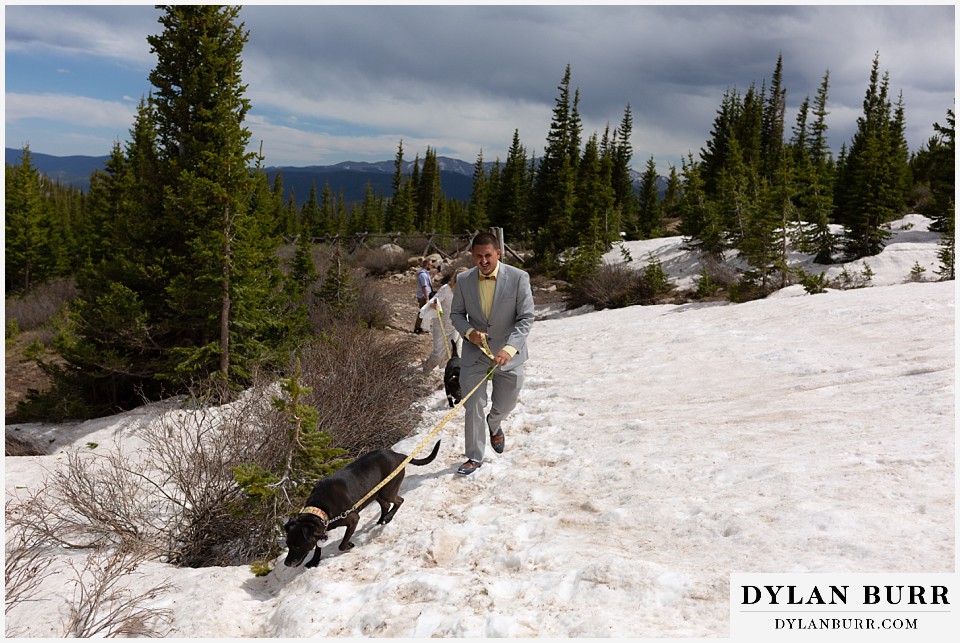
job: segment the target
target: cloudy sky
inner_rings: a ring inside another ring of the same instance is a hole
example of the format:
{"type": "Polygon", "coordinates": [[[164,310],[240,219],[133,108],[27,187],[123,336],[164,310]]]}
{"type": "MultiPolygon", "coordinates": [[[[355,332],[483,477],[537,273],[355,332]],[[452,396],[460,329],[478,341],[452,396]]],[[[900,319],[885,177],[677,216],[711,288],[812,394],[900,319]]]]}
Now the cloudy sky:
{"type": "MultiPolygon", "coordinates": [[[[830,73],[828,132],[835,153],[854,133],[875,54],[879,54],[881,72],[888,72],[894,98],[902,92],[911,151],[924,145],[955,100],[955,8],[951,3],[920,6],[866,5],[755,6],[751,5],[441,5],[245,5],[240,14],[250,37],[243,54],[243,77],[252,106],[247,119],[253,148],[262,143],[267,165],[313,165],[393,159],[401,139],[407,160],[431,147],[440,154],[469,161],[505,159],[515,129],[528,152],[541,153],[565,67],[570,64],[572,86],[580,90],[580,109],[586,135],[618,127],[628,104],[633,114],[633,167],[640,170],[652,156],[663,173],[690,151],[696,156],[706,140],[724,91],[769,83],[778,55],[782,54],[790,127],[804,96],[814,97],[827,69],[830,73]]],[[[154,5],[12,5],[5,5],[5,146],[58,155],[107,155],[116,140],[126,141],[138,101],[151,90],[147,76],[156,63],[145,37],[161,31],[154,5]]]]}

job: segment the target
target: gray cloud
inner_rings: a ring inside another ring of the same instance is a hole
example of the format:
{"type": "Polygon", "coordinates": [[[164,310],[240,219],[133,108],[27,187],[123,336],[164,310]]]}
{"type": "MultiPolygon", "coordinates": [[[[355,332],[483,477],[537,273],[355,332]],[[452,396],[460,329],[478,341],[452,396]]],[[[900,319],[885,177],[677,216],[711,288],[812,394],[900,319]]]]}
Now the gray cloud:
{"type": "MultiPolygon", "coordinates": [[[[724,90],[770,83],[778,54],[783,56],[789,119],[805,96],[813,98],[828,68],[831,75],[829,123],[832,147],[850,141],[868,81],[874,54],[879,52],[881,71],[889,71],[894,97],[903,92],[912,149],[921,146],[954,105],[954,6],[245,6],[240,15],[251,35],[244,52],[244,79],[253,105],[251,128],[268,150],[268,163],[331,163],[350,158],[351,143],[357,150],[354,160],[391,158],[401,137],[408,151],[427,145],[471,161],[482,148],[485,158],[504,157],[516,129],[528,150],[542,149],[565,65],[572,66],[572,84],[581,91],[580,110],[588,135],[609,125],[615,129],[629,103],[634,119],[635,167],[651,156],[664,168],[691,150],[695,155],[707,137],[724,90]],[[269,150],[282,150],[284,156],[272,161],[269,150]]],[[[145,62],[146,34],[159,32],[158,12],[151,7],[7,7],[7,48],[68,47],[72,51],[145,62]],[[82,29],[57,28],[55,37],[42,29],[42,25],[82,20],[82,29]]]]}

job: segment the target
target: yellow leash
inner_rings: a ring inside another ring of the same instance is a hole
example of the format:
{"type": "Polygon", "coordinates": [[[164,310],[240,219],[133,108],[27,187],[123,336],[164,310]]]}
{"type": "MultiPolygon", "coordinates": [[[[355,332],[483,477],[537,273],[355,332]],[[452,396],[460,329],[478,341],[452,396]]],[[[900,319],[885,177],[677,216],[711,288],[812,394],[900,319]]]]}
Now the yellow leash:
{"type": "Polygon", "coordinates": [[[448,361],[452,356],[451,354],[450,343],[447,338],[447,337],[443,323],[443,312],[442,307],[437,300],[438,310],[438,324],[441,329],[448,358],[448,361]]]}
{"type": "MultiPolygon", "coordinates": [[[[492,378],[493,373],[497,366],[493,365],[489,370],[486,376],[465,396],[460,401],[443,419],[400,464],[397,468],[360,500],[354,505],[351,511],[355,511],[399,473],[410,461],[443,426],[453,418],[453,417],[472,395],[488,380],[492,378]]],[[[484,336],[483,346],[482,347],[485,353],[493,359],[491,352],[484,336]]]]}

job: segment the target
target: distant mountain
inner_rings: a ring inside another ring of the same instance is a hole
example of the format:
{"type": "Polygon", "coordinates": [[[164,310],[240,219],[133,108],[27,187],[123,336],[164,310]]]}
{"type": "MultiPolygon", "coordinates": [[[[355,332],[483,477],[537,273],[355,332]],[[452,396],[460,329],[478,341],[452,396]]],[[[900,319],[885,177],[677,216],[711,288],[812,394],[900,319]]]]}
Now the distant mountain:
{"type": "MultiPolygon", "coordinates": [[[[392,183],[395,170],[395,160],[376,162],[342,162],[334,165],[301,167],[285,166],[265,168],[272,184],[278,171],[281,175],[286,194],[292,189],[298,204],[302,205],[309,196],[312,187],[316,186],[318,198],[327,184],[336,199],[342,190],[346,203],[361,202],[365,196],[368,182],[375,193],[386,196],[392,195],[393,189],[392,183]]],[[[472,178],[473,166],[462,161],[438,156],[441,186],[445,197],[467,202],[472,191],[472,178]]],[[[412,171],[413,160],[405,163],[402,172],[408,176],[412,171]]]]}
{"type": "MultiPolygon", "coordinates": [[[[288,195],[292,189],[299,206],[304,204],[315,184],[319,196],[326,185],[330,186],[331,192],[336,196],[343,192],[345,203],[356,203],[363,200],[368,182],[375,193],[386,196],[391,195],[395,160],[375,162],[343,162],[332,165],[299,167],[287,166],[265,168],[272,185],[277,173],[281,174],[284,187],[288,195]]],[[[62,184],[77,187],[84,191],[88,190],[90,177],[94,170],[104,168],[110,157],[72,156],[60,157],[30,151],[33,163],[39,172],[62,184]]],[[[474,164],[449,157],[436,157],[441,171],[441,186],[446,197],[466,202],[471,198],[474,164]]],[[[6,148],[6,164],[20,165],[22,153],[20,149],[6,148]]],[[[402,171],[406,174],[411,173],[414,161],[406,161],[402,171]]],[[[639,186],[639,173],[632,172],[635,186],[639,186]]],[[[660,176],[660,191],[662,196],[666,180],[660,176]]],[[[488,170],[494,164],[486,163],[488,170]]]]}
{"type": "MultiPolygon", "coordinates": [[[[60,157],[35,152],[31,150],[31,156],[32,162],[39,172],[62,184],[77,187],[85,191],[89,188],[90,177],[95,169],[103,169],[109,159],[109,156],[96,157],[86,156],[70,156],[60,157]]],[[[22,149],[5,148],[5,160],[8,165],[20,165],[22,156],[22,149]]]]}

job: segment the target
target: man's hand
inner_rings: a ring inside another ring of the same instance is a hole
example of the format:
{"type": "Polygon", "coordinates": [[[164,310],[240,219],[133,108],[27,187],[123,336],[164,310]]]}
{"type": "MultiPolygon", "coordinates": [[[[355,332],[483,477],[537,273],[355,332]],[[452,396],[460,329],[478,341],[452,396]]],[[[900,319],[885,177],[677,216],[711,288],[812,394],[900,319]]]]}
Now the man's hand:
{"type": "Polygon", "coordinates": [[[482,346],[485,334],[475,329],[468,335],[468,340],[473,344],[478,346],[482,346]]]}
{"type": "Polygon", "coordinates": [[[509,362],[513,358],[506,350],[500,350],[494,359],[494,363],[498,366],[503,366],[509,362]]]}

